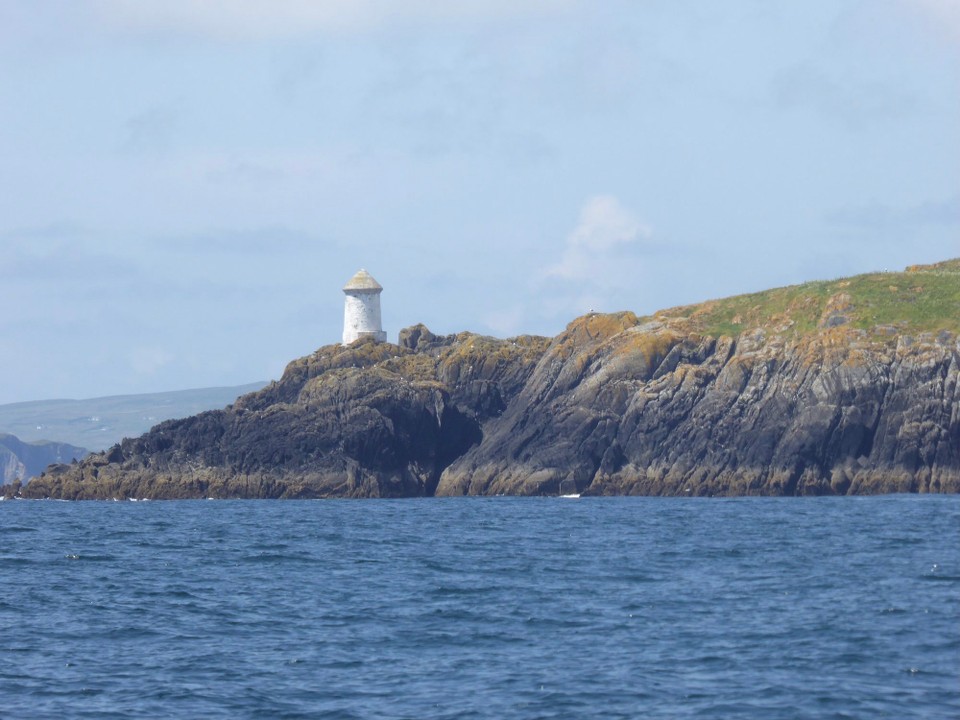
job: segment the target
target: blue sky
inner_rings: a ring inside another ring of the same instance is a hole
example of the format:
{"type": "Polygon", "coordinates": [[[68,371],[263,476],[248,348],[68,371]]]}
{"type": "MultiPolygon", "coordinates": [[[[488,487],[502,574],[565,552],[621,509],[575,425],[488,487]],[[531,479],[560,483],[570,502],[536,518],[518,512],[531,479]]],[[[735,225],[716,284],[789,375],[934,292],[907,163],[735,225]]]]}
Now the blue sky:
{"type": "Polygon", "coordinates": [[[955,0],[593,0],[462,0],[263,0],[0,0],[0,281],[6,298],[0,318],[0,402],[179,389],[277,378],[286,362],[340,338],[343,284],[361,266],[384,284],[383,317],[389,335],[420,321],[440,333],[554,334],[586,310],[652,310],[786,284],[960,256],[960,4],[955,0]]]}

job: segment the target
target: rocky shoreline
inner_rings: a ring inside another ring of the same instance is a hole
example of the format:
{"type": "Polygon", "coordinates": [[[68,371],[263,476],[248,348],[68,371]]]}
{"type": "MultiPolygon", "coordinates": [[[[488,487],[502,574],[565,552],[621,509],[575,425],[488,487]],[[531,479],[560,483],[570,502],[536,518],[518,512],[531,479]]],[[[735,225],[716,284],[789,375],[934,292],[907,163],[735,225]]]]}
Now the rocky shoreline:
{"type": "Polygon", "coordinates": [[[857,298],[837,291],[803,307],[815,313],[813,330],[797,332],[800,316],[773,315],[735,334],[703,331],[702,310],[667,311],[642,319],[629,312],[583,315],[554,338],[524,336],[503,340],[467,333],[437,337],[422,325],[402,330],[398,345],[361,340],[348,346],[330,345],[289,364],[281,379],[226,408],[160,424],[147,433],[73,464],[52,466],[20,491],[23,496],[74,499],[243,497],[250,498],[387,497],[513,494],[659,495],[686,496],[867,494],[899,492],[960,492],[960,344],[955,330],[909,333],[901,326],[857,327],[857,298]]]}

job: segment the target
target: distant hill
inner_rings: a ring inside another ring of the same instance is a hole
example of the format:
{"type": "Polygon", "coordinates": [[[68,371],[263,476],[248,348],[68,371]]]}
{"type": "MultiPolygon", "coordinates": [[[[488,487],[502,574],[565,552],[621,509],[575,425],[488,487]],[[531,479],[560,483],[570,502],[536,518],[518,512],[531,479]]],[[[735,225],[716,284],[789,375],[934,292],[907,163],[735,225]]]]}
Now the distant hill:
{"type": "Polygon", "coordinates": [[[79,400],[63,399],[35,401],[0,405],[0,433],[10,433],[26,443],[44,440],[73,444],[95,451],[107,448],[126,437],[137,437],[162,421],[194,415],[202,411],[221,408],[231,403],[239,396],[261,389],[267,383],[257,382],[239,386],[207,388],[147,394],[121,395],[79,400]]]}
{"type": "Polygon", "coordinates": [[[0,484],[7,485],[17,480],[25,482],[30,478],[38,475],[49,465],[55,463],[68,463],[75,459],[81,459],[89,454],[86,449],[59,442],[39,442],[25,443],[13,435],[0,433],[0,484]]]}
{"type": "Polygon", "coordinates": [[[327,346],[288,365],[281,379],[225,408],[170,422],[74,464],[52,466],[24,489],[23,496],[66,498],[342,497],[460,495],[838,495],[907,492],[960,492],[960,260],[942,264],[799,285],[666,310],[644,318],[629,312],[583,315],[554,338],[520,337],[503,340],[466,333],[438,337],[421,325],[401,330],[398,345],[367,340],[327,346]]]}

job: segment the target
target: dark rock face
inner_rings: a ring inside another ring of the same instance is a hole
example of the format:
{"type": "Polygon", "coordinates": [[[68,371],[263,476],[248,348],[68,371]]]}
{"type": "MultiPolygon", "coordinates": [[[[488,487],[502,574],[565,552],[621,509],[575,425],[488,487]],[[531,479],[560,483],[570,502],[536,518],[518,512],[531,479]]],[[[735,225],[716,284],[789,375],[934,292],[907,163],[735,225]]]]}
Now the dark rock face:
{"type": "Polygon", "coordinates": [[[500,340],[468,334],[438,337],[421,326],[405,331],[403,346],[360,340],[348,346],[331,345],[288,365],[281,380],[242,398],[228,408],[160,424],[139,438],[129,439],[78,464],[54,466],[23,491],[26,496],[74,498],[287,497],[395,497],[433,495],[443,469],[482,438],[482,425],[498,415],[522,388],[549,340],[529,337],[500,340]]]}
{"type": "Polygon", "coordinates": [[[774,495],[960,491],[960,396],[958,390],[960,347],[954,334],[901,339],[895,344],[878,343],[859,332],[831,323],[819,332],[788,343],[759,331],[733,340],[684,335],[663,321],[640,324],[630,314],[580,318],[552,343],[519,396],[497,424],[485,430],[484,439],[444,471],[437,494],[558,493],[673,495],[774,495]]]}
{"type": "Polygon", "coordinates": [[[402,331],[398,345],[360,341],[349,346],[329,346],[290,364],[280,380],[222,410],[161,424],[149,432],[76,464],[55,466],[22,490],[25,496],[75,498],[148,497],[381,497],[476,494],[538,494],[773,495],[905,492],[960,492],[960,347],[956,334],[870,334],[837,320],[847,308],[839,301],[815,332],[788,337],[763,329],[716,338],[696,333],[681,319],[640,320],[630,313],[584,316],[552,340],[532,337],[499,340],[468,334],[437,336],[421,325],[402,331]]]}

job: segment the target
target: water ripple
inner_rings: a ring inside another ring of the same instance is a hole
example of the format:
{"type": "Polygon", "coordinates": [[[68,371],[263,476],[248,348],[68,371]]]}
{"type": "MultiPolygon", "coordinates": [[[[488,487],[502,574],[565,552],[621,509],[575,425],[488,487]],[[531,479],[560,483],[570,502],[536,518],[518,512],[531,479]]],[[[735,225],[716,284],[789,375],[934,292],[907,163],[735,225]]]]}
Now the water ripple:
{"type": "Polygon", "coordinates": [[[878,498],[744,499],[460,499],[404,501],[91,503],[5,503],[0,506],[0,535],[7,539],[0,561],[0,689],[4,717],[417,718],[819,718],[960,716],[955,680],[960,661],[955,588],[960,579],[959,498],[898,496],[878,498]]]}

